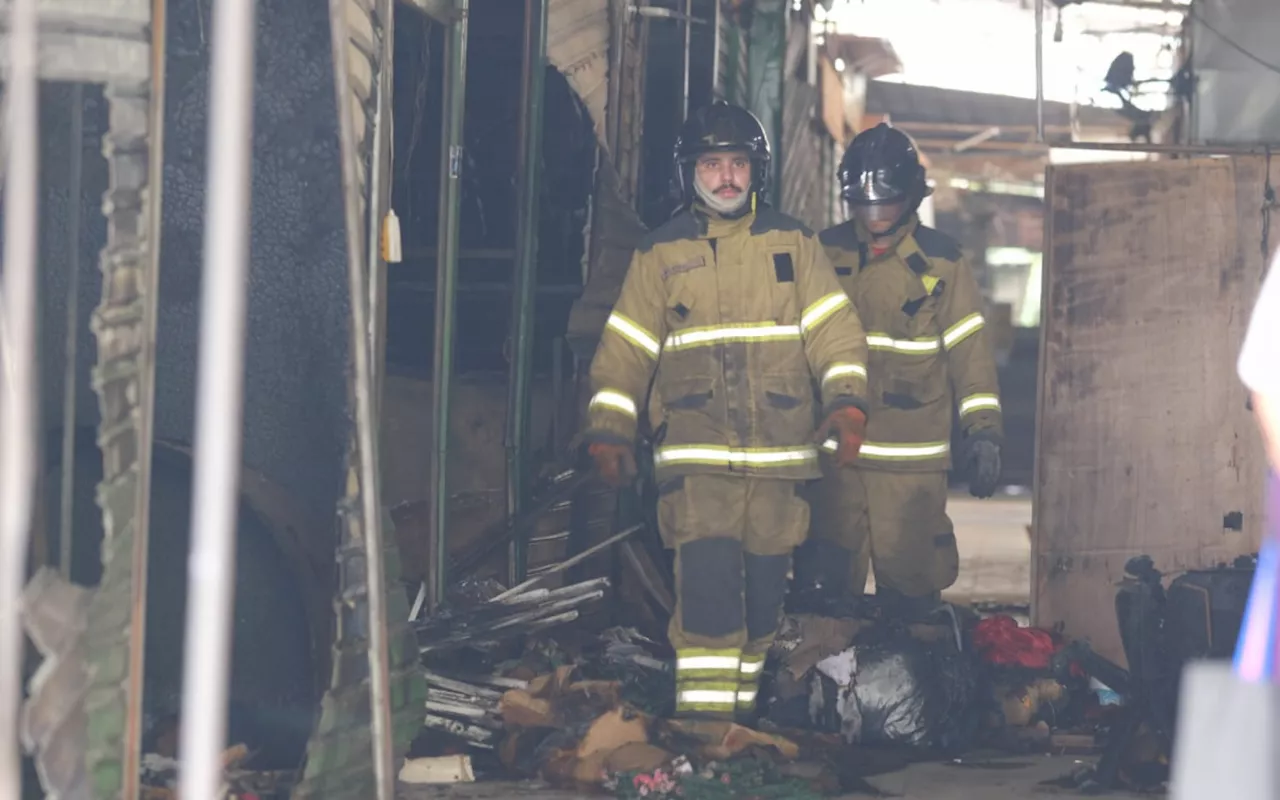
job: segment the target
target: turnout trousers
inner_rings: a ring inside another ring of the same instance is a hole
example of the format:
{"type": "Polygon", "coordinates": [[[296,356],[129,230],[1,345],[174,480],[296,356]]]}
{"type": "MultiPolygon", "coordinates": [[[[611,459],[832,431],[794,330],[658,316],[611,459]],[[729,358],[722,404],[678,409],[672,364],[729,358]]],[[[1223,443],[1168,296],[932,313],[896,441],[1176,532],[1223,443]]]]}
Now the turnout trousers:
{"type": "Polygon", "coordinates": [[[953,525],[946,512],[947,473],[943,471],[912,472],[862,468],[838,468],[823,458],[823,478],[809,487],[808,494],[813,509],[809,543],[803,556],[802,578],[809,584],[817,581],[840,592],[860,594],[865,591],[869,566],[873,567],[878,593],[917,598],[933,596],[952,585],[958,576],[958,554],[953,525]]]}
{"type": "Polygon", "coordinates": [[[768,650],[780,625],[794,548],[804,539],[809,526],[809,505],[799,493],[799,481],[716,474],[694,474],[669,480],[659,486],[658,517],[664,544],[675,551],[676,606],[669,628],[669,638],[676,653],[676,716],[718,719],[748,718],[754,713],[759,680],[768,650]]]}

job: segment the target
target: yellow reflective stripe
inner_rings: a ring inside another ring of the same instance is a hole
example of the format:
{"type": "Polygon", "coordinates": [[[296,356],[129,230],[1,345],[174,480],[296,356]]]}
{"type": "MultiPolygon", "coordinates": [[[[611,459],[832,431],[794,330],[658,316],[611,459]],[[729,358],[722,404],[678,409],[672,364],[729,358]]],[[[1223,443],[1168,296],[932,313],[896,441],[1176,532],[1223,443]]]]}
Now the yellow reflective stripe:
{"type": "Polygon", "coordinates": [[[704,656],[677,657],[676,668],[680,671],[737,671],[741,665],[737,656],[724,656],[702,655],[704,656]]]}
{"type": "Polygon", "coordinates": [[[605,326],[612,329],[633,344],[642,349],[656,360],[660,352],[660,345],[656,337],[630,319],[615,311],[611,314],[605,326]]]}
{"type": "Polygon", "coordinates": [[[849,304],[849,299],[843,291],[826,295],[806,308],[801,316],[800,327],[802,332],[807,333],[815,328],[839,309],[849,304]]]}
{"type": "Polygon", "coordinates": [[[735,341],[799,340],[800,336],[800,327],[795,325],[780,325],[770,322],[762,323],[738,323],[686,329],[668,336],[665,343],[666,349],[675,351],[735,341]]]}
{"type": "Polygon", "coordinates": [[[794,448],[732,448],[714,445],[660,447],[655,454],[654,461],[656,465],[676,463],[713,465],[727,464],[749,466],[788,466],[813,461],[817,456],[816,448],[809,446],[794,448]]]}
{"type": "Polygon", "coordinates": [[[698,707],[710,710],[716,710],[726,708],[732,708],[737,702],[737,686],[730,684],[698,684],[688,687],[682,687],[676,691],[676,707],[698,707]]]}
{"type": "Polygon", "coordinates": [[[959,414],[962,416],[966,414],[981,410],[1001,410],[1001,405],[998,396],[994,394],[984,393],[978,393],[966,397],[959,403],[959,414]]]}
{"type": "Polygon", "coordinates": [[[823,375],[822,382],[824,384],[831,380],[844,377],[850,375],[856,375],[865,379],[867,376],[867,371],[865,366],[861,364],[849,363],[837,363],[829,367],[823,375]]]}
{"type": "Polygon", "coordinates": [[[634,420],[637,416],[637,408],[635,402],[625,394],[612,390],[605,389],[598,392],[594,395],[589,403],[588,411],[600,408],[606,408],[621,412],[634,420]]]}
{"type": "Polygon", "coordinates": [[[937,352],[940,348],[940,342],[938,338],[934,337],[911,340],[897,340],[883,333],[868,333],[866,337],[869,349],[873,350],[913,354],[937,352]]]}
{"type": "Polygon", "coordinates": [[[947,455],[949,451],[949,442],[936,442],[909,444],[897,444],[864,442],[860,449],[860,457],[875,460],[896,460],[900,461],[923,460],[947,455]]]}
{"type": "Polygon", "coordinates": [[[942,337],[944,347],[949,350],[984,326],[985,320],[981,314],[976,312],[967,316],[946,330],[942,337]]]}

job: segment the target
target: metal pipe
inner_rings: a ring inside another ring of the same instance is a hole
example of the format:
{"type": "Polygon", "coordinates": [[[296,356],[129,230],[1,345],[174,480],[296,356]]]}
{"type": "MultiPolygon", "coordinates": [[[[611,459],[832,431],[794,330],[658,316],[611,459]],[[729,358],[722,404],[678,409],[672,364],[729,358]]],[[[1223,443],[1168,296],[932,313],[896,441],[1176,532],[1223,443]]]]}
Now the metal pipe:
{"type": "Polygon", "coordinates": [[[1035,0],[1034,12],[1035,16],[1035,59],[1036,81],[1035,93],[1036,111],[1036,142],[1043,143],[1045,139],[1044,124],[1044,75],[1043,52],[1044,24],[1044,0],[1035,0]]]}
{"type": "Polygon", "coordinates": [[[447,469],[448,442],[450,431],[450,392],[453,373],[453,356],[460,206],[460,179],[463,151],[469,0],[455,0],[453,23],[447,37],[444,61],[445,113],[441,152],[440,195],[437,232],[438,246],[433,367],[433,450],[430,475],[433,512],[428,531],[428,553],[433,565],[428,572],[427,610],[434,611],[443,600],[447,573],[448,480],[447,469]]]}
{"type": "Polygon", "coordinates": [[[162,225],[167,22],[167,0],[151,0],[151,71],[148,130],[147,243],[147,272],[142,299],[143,338],[140,344],[140,367],[138,379],[138,473],[136,479],[133,536],[131,552],[131,596],[127,706],[122,760],[122,797],[138,796],[141,770],[146,639],[150,502],[154,436],[154,400],[159,281],[162,225]]]}
{"type": "Polygon", "coordinates": [[[684,0],[682,25],[683,33],[682,93],[682,121],[687,118],[690,111],[690,89],[691,55],[692,5],[692,0],[684,0]]]}
{"type": "MultiPolygon", "coordinates": [[[[368,322],[364,228],[359,212],[363,201],[359,173],[359,149],[353,119],[353,101],[347,58],[350,37],[346,22],[348,0],[329,0],[336,108],[339,124],[341,174],[343,187],[350,311],[350,343],[353,364],[352,391],[355,409],[355,431],[362,532],[365,546],[366,598],[369,613],[367,653],[370,677],[371,732],[377,800],[394,800],[395,780],[390,698],[390,678],[386,604],[387,596],[378,461],[378,441],[374,405],[375,396],[368,322]]],[[[385,62],[380,69],[390,69],[385,62]]]]}
{"type": "Polygon", "coordinates": [[[221,751],[225,748],[231,623],[234,602],[236,533],[242,438],[245,331],[252,159],[256,0],[218,0],[213,7],[209,122],[207,138],[207,180],[196,409],[191,544],[189,557],[180,748],[182,754],[179,793],[185,800],[215,800],[222,782],[221,751]]]}
{"type": "Polygon", "coordinates": [[[1272,145],[1261,144],[1232,146],[1228,145],[1148,144],[1121,142],[1050,142],[1048,146],[1053,149],[1094,150],[1098,151],[1127,152],[1173,155],[1233,156],[1248,155],[1262,155],[1280,150],[1280,144],[1272,145]]]}
{"type": "Polygon", "coordinates": [[[4,392],[0,399],[0,454],[0,609],[0,678],[0,796],[15,798],[22,796],[22,774],[19,756],[18,727],[24,647],[19,609],[25,577],[36,486],[36,422],[38,386],[35,361],[37,300],[38,196],[38,147],[37,0],[13,0],[10,7],[9,46],[5,126],[8,138],[4,194],[3,297],[0,307],[0,359],[4,392]]]}
{"type": "Polygon", "coordinates": [[[371,345],[375,409],[380,412],[385,369],[386,339],[387,267],[382,250],[383,227],[391,202],[394,132],[391,98],[393,87],[395,0],[380,0],[376,11],[381,28],[380,57],[381,67],[379,71],[373,122],[373,152],[370,175],[367,257],[370,278],[368,282],[368,335],[371,345]]]}
{"type": "Polygon", "coordinates": [[[712,19],[713,37],[712,60],[712,74],[711,79],[713,99],[723,97],[720,66],[721,54],[720,50],[722,25],[721,16],[722,12],[721,5],[721,0],[713,0],[714,8],[712,19]]]}
{"type": "Polygon", "coordinates": [[[65,360],[60,478],[59,563],[62,578],[71,580],[72,520],[74,509],[74,457],[76,434],[76,411],[79,317],[80,226],[83,168],[83,87],[79,82],[71,85],[71,146],[69,156],[70,183],[68,218],[68,283],[64,356],[65,360]]]}
{"type": "MultiPolygon", "coordinates": [[[[547,0],[525,0],[524,53],[521,114],[519,124],[519,166],[517,242],[518,258],[515,267],[511,320],[512,357],[509,373],[505,439],[506,451],[506,507],[508,518],[516,520],[525,510],[529,492],[527,454],[529,438],[529,416],[535,298],[534,290],[537,282],[542,145],[544,117],[545,58],[547,35],[547,0]]],[[[527,536],[515,536],[509,549],[508,568],[511,585],[523,581],[527,568],[527,536]]]]}

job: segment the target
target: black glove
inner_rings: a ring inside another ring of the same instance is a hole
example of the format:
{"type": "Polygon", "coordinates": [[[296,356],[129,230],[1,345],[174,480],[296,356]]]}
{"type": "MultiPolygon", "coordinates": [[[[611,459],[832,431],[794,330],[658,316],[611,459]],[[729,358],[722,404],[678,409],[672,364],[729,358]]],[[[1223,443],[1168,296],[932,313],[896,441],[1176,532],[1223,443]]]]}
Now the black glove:
{"type": "Polygon", "coordinates": [[[979,436],[971,438],[966,448],[966,469],[970,495],[979,498],[989,498],[995,493],[1001,472],[1001,451],[999,443],[990,438],[979,436]]]}

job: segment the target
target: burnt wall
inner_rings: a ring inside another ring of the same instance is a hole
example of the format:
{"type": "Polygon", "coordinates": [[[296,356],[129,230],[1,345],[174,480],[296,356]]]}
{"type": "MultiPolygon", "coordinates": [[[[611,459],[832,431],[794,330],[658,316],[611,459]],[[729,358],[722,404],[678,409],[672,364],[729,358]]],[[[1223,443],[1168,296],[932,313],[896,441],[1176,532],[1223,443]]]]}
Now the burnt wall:
{"type": "MultiPolygon", "coordinates": [[[[327,7],[307,0],[269,0],[259,5],[252,208],[252,230],[245,385],[244,462],[283,485],[324,522],[332,513],[340,485],[342,449],[347,435],[345,375],[348,332],[344,240],[327,7]]],[[[184,3],[170,8],[156,392],[156,438],[190,442],[194,417],[208,112],[210,3],[184,3]]],[[[70,125],[69,86],[45,86],[41,116],[43,405],[47,430],[60,424],[70,237],[68,233],[70,125]]],[[[87,93],[84,148],[85,173],[81,200],[80,267],[77,416],[80,424],[97,425],[97,401],[89,383],[97,349],[87,321],[101,291],[97,260],[106,233],[101,214],[107,174],[100,152],[107,108],[99,89],[87,93]]]]}

